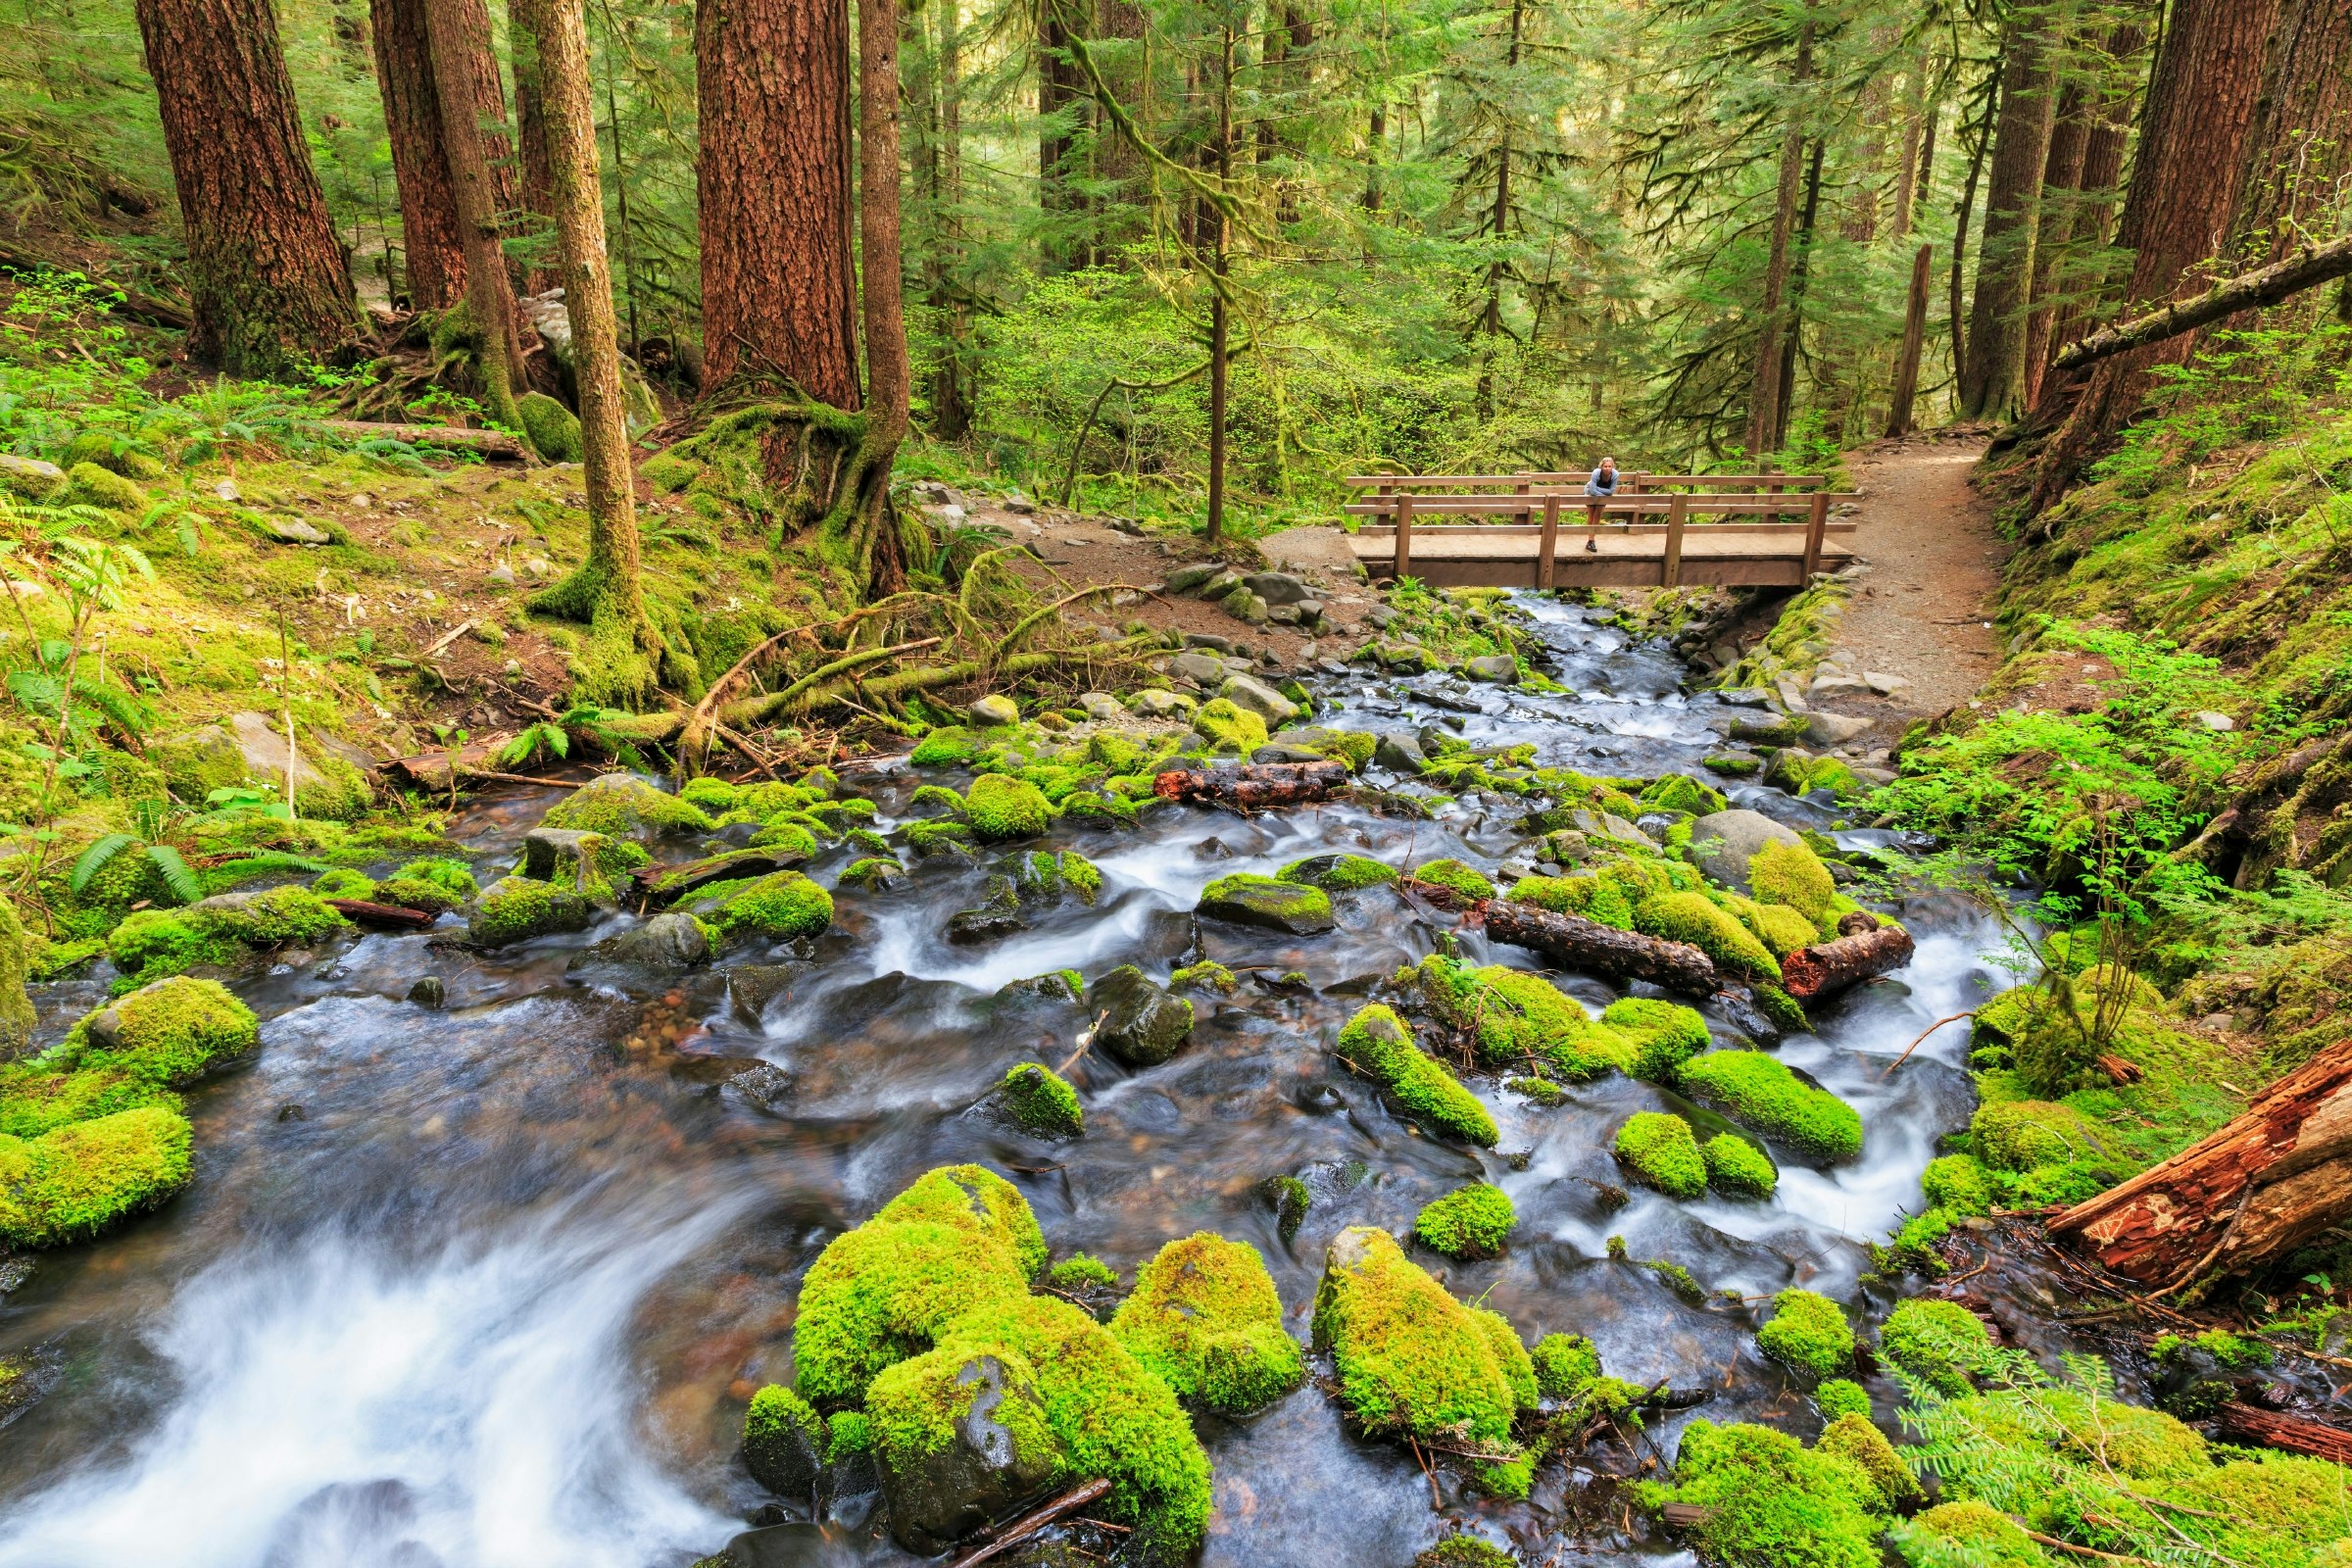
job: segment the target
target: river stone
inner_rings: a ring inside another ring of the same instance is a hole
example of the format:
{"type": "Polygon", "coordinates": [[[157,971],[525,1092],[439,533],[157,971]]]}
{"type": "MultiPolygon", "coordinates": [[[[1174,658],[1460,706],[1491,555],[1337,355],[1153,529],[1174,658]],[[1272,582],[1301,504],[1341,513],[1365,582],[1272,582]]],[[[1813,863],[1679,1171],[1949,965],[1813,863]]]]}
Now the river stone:
{"type": "Polygon", "coordinates": [[[1734,741],[1762,746],[1783,746],[1794,744],[1804,733],[1804,720],[1794,717],[1774,716],[1767,718],[1752,718],[1743,715],[1734,718],[1730,730],[1730,737],[1734,741]]]}
{"type": "Polygon", "coordinates": [[[1298,717],[1300,710],[1298,705],[1265,683],[1248,675],[1235,675],[1227,678],[1219,687],[1218,695],[1247,711],[1257,713],[1271,729],[1298,717]]]}
{"type": "MultiPolygon", "coordinates": [[[[1867,731],[1872,723],[1869,719],[1817,711],[1807,715],[1804,726],[1804,739],[1814,746],[1825,748],[1842,745],[1867,731]]],[[[1856,682],[1854,688],[1861,691],[1860,683],[1856,682]]]]}
{"type": "Polygon", "coordinates": [[[1218,563],[1194,564],[1174,568],[1165,575],[1165,589],[1172,594],[1187,594],[1215,578],[1224,569],[1218,563]]]}
{"type": "Polygon", "coordinates": [[[1311,935],[1333,929],[1335,923],[1328,897],[1319,890],[1263,877],[1219,879],[1200,902],[1196,912],[1202,917],[1273,930],[1296,936],[1311,935]]]}
{"type": "Polygon", "coordinates": [[[1123,965],[1088,985],[1087,1004],[1102,1016],[1096,1034],[1097,1043],[1116,1060],[1133,1067],[1153,1066],[1168,1059],[1188,1039],[1195,1019],[1192,1002],[1174,996],[1133,965],[1123,965]]]}
{"type": "Polygon", "coordinates": [[[1217,573],[1196,585],[1194,592],[1197,597],[1209,601],[1220,601],[1242,584],[1241,575],[1221,568],[1217,573]]]}
{"type": "Polygon", "coordinates": [[[1182,634],[1182,646],[1188,650],[1203,650],[1220,655],[1230,655],[1236,652],[1236,645],[1233,639],[1222,634],[1188,631],[1182,634]]]}
{"type": "Polygon", "coordinates": [[[1205,690],[1215,687],[1225,679],[1225,662],[1221,656],[1203,652],[1188,651],[1177,655],[1169,661],[1168,673],[1172,678],[1184,681],[1205,690]]]}
{"type": "Polygon", "coordinates": [[[1698,817],[1691,823],[1691,856],[1704,873],[1721,885],[1745,893],[1749,891],[1748,862],[1768,843],[1803,844],[1796,832],[1753,809],[1735,808],[1698,817]],[[1702,851],[1701,846],[1710,839],[1721,842],[1702,851]]]}
{"type": "Polygon", "coordinates": [[[406,1000],[430,1010],[440,1010],[446,1004],[446,984],[440,976],[426,975],[415,981],[406,994],[406,1000]]]}
{"type": "Polygon", "coordinates": [[[949,918],[945,927],[946,940],[962,946],[997,941],[1025,929],[1020,913],[1021,899],[1018,886],[1011,876],[1000,873],[986,879],[982,904],[958,911],[949,918]]]}
{"type": "Polygon", "coordinates": [[[1463,666],[1463,672],[1474,680],[1489,682],[1509,682],[1517,677],[1517,664],[1513,656],[1498,654],[1470,659],[1463,666]]]}
{"type": "Polygon", "coordinates": [[[523,839],[520,874],[532,880],[559,882],[596,903],[610,904],[614,902],[596,862],[608,842],[605,835],[589,831],[537,826],[529,830],[523,839]]]}
{"type": "Polygon", "coordinates": [[[1814,754],[1802,747],[1783,747],[1773,753],[1761,776],[1761,783],[1798,795],[1805,792],[1807,780],[1807,764],[1814,760],[1814,754]]]}
{"type": "Polygon", "coordinates": [[[1325,760],[1322,754],[1309,748],[1285,741],[1275,741],[1254,750],[1250,758],[1251,763],[1298,763],[1321,761],[1325,760]]]}
{"type": "Polygon", "coordinates": [[[657,971],[679,972],[709,960],[710,954],[708,938],[699,923],[691,916],[677,911],[656,914],[640,926],[598,945],[594,954],[600,960],[657,971]]]}
{"type": "Polygon", "coordinates": [[[1250,574],[1243,580],[1250,591],[1265,601],[1268,606],[1295,605],[1309,598],[1309,591],[1301,579],[1290,573],[1270,570],[1250,574]]]}
{"type": "MultiPolygon", "coordinates": [[[[1030,1377],[992,1354],[979,1353],[953,1367],[924,1368],[929,1402],[948,1409],[969,1398],[962,1414],[948,1423],[947,1442],[926,1451],[916,1445],[895,1446],[889,1438],[901,1423],[887,1419],[877,1422],[878,1451],[894,1540],[906,1550],[932,1555],[1045,1491],[1060,1471],[1065,1456],[1060,1443],[1049,1436],[1031,1452],[1015,1441],[1014,1426],[1032,1433],[1051,1433],[1030,1377]],[[1018,1423],[1008,1420],[1018,1403],[1030,1406],[1018,1423]]],[[[910,1402],[921,1396],[906,1390],[910,1402]]]]}
{"type": "Polygon", "coordinates": [[[1404,643],[1384,643],[1372,646],[1373,657],[1385,668],[1395,673],[1419,674],[1430,668],[1430,657],[1425,650],[1415,645],[1404,643]]]}
{"type": "Polygon", "coordinates": [[[1408,732],[1386,732],[1378,736],[1373,760],[1379,765],[1396,773],[1418,774],[1428,766],[1427,758],[1417,738],[1408,732]]]}
{"type": "Polygon", "coordinates": [[[759,1025],[768,1004],[787,992],[792,983],[808,969],[807,964],[785,963],[781,964],[745,964],[732,966],[726,970],[729,1000],[738,1017],[752,1025],[759,1025]]]}
{"type": "Polygon", "coordinates": [[[1079,706],[1095,720],[1113,722],[1123,721],[1128,715],[1127,710],[1117,698],[1107,693],[1096,691],[1083,694],[1078,700],[1079,706]]]}
{"type": "Polygon", "coordinates": [[[1897,698],[1909,691],[1912,683],[1909,678],[1897,673],[1866,670],[1861,672],[1861,679],[1876,694],[1888,699],[1897,698]]]}
{"type": "Polygon", "coordinates": [[[1138,691],[1132,700],[1132,710],[1137,715],[1149,718],[1173,718],[1188,715],[1198,704],[1174,692],[1154,688],[1138,691]]]}
{"type": "Polygon", "coordinates": [[[1016,724],[1019,719],[1018,709],[1011,699],[997,693],[974,700],[968,707],[967,712],[975,726],[985,728],[1016,724]]]}

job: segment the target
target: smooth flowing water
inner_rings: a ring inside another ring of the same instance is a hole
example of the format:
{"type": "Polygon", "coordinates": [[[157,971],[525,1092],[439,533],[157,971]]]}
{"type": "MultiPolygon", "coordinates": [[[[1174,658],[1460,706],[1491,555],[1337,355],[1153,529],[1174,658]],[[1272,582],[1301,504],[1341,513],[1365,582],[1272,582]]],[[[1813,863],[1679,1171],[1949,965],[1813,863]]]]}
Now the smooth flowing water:
{"type": "MultiPolygon", "coordinates": [[[[989,948],[948,945],[946,916],[978,901],[987,861],[924,860],[895,889],[838,894],[837,927],[757,997],[728,971],[783,956],[744,951],[674,983],[573,960],[628,920],[487,956],[372,935],[238,986],[266,1022],[257,1063],[191,1095],[199,1176],[169,1207],[95,1245],[49,1256],[0,1309],[0,1350],[34,1352],[51,1391],[0,1436],[0,1568],[675,1568],[718,1547],[767,1500],[735,1460],[742,1398],[786,1374],[798,1278],[826,1242],[934,1164],[984,1161],[1022,1186],[1058,1256],[1084,1249],[1128,1273],[1166,1241],[1205,1227],[1260,1250],[1302,1339],[1326,1242],[1353,1223],[1406,1230],[1421,1203],[1474,1177],[1507,1189],[1522,1220],[1503,1258],[1442,1269],[1449,1288],[1504,1312],[1529,1341],[1554,1329],[1590,1334],[1618,1377],[1713,1391],[1707,1417],[1811,1420],[1796,1389],[1754,1353],[1747,1310],[1682,1302],[1653,1272],[1606,1256],[1606,1238],[1752,1298],[1799,1283],[1850,1299],[1871,1240],[1919,1203],[1919,1171],[1971,1106],[1962,1031],[1942,1031],[1889,1077],[1888,1064],[1925,1025],[1985,995],[1999,934],[1965,904],[1918,901],[1899,911],[1920,941],[1912,966],[1827,1007],[1779,1053],[1861,1109],[1865,1153],[1834,1171],[1788,1165],[1773,1201],[1678,1203],[1641,1190],[1620,1209],[1607,1139],[1629,1112],[1676,1103],[1656,1087],[1610,1076],[1547,1109],[1482,1082],[1502,1136],[1493,1153],[1441,1145],[1397,1118],[1328,1049],[1366,992],[1454,929],[1455,918],[1385,888],[1339,898],[1341,930],[1304,941],[1202,921],[1190,912],[1205,880],[1331,850],[1498,866],[1526,851],[1517,800],[1471,796],[1419,822],[1335,805],[1251,817],[1191,807],[1149,813],[1141,831],[1055,830],[1103,870],[1103,896],[989,948]],[[1134,962],[1155,975],[1205,956],[1246,973],[1239,996],[1200,1004],[1193,1043],[1163,1066],[1132,1074],[1081,1047],[1090,1019],[1078,1005],[998,992],[1018,977],[1134,962]],[[1028,1058],[1062,1067],[1086,1099],[1084,1139],[1036,1142],[979,1106],[1007,1066],[1028,1058]],[[1302,1177],[1315,1202],[1289,1244],[1255,1189],[1282,1172],[1302,1177]],[[790,1073],[789,1092],[752,1097],[724,1082],[759,1057],[790,1073]],[[425,973],[447,982],[444,1012],[397,1001],[425,973]]],[[[1352,1437],[1313,1383],[1250,1422],[1200,1421],[1217,1481],[1208,1564],[1402,1564],[1461,1519],[1530,1549],[1656,1560],[1589,1468],[1547,1467],[1527,1504],[1496,1504],[1434,1483],[1404,1449],[1352,1437]]],[[[1735,710],[1679,691],[1680,666],[1576,607],[1527,600],[1565,697],[1348,674],[1324,684],[1345,724],[1385,729],[1446,720],[1477,745],[1536,743],[1541,760],[1612,775],[1695,769],[1735,710]]],[[[472,808],[456,827],[488,878],[555,796],[533,791],[472,808]]],[[[889,762],[848,776],[891,820],[918,779],[889,762]]],[[[1798,826],[1830,823],[1821,807],[1750,786],[1734,799],[1798,826]]],[[[91,1005],[103,987],[86,981],[40,998],[52,1032],[91,1005]]],[[[858,1534],[842,1561],[904,1561],[885,1537],[858,1534]]],[[[1617,993],[1572,973],[1559,983],[1596,1008],[1617,993]]],[[[1592,1466],[1631,1474],[1647,1447],[1594,1454],[1592,1466]]],[[[1469,934],[1469,956],[1537,967],[1469,934]]],[[[1669,1454],[1680,1415],[1652,1423],[1650,1441],[1669,1454]]]]}

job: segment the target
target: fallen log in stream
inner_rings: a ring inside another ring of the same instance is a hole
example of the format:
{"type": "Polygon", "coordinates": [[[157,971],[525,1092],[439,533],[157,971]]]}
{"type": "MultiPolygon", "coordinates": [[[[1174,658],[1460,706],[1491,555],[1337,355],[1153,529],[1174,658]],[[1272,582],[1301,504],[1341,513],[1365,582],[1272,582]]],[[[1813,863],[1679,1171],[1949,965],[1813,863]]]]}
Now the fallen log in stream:
{"type": "Polygon", "coordinates": [[[1785,989],[1799,1002],[1814,1002],[1908,964],[1915,951],[1912,937],[1898,925],[1886,924],[1797,951],[1781,960],[1785,989]]]}
{"type": "Polygon", "coordinates": [[[1482,918],[1491,939],[1537,951],[1568,966],[1598,975],[1642,979],[1691,995],[1712,995],[1724,984],[1707,953],[1694,946],[1630,932],[1579,916],[1504,900],[1494,900],[1471,913],[1473,921],[1482,918]]]}
{"type": "Polygon", "coordinates": [[[1155,775],[1153,794],[1168,801],[1214,801],[1248,809],[1317,803],[1348,787],[1350,776],[1347,764],[1336,760],[1327,761],[1246,764],[1236,767],[1168,769],[1155,775]]]}

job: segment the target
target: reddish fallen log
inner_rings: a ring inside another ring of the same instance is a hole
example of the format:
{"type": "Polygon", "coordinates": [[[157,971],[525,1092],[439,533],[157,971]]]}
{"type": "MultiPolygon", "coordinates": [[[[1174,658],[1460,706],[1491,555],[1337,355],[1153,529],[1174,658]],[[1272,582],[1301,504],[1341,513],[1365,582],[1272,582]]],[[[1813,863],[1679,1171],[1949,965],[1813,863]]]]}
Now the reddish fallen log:
{"type": "Polygon", "coordinates": [[[1181,768],[1159,772],[1153,783],[1154,795],[1170,801],[1204,800],[1221,802],[1249,809],[1317,803],[1347,787],[1350,778],[1347,763],[1337,760],[1253,764],[1208,769],[1181,768]]]}
{"type": "Polygon", "coordinates": [[[1887,924],[1793,952],[1782,960],[1784,988],[1799,1002],[1814,1002],[1909,963],[1915,948],[1910,935],[1898,925],[1887,924]]]}
{"type": "Polygon", "coordinates": [[[427,929],[435,923],[436,916],[426,911],[401,906],[357,900],[328,899],[321,902],[357,924],[384,929],[427,929]]]}
{"type": "Polygon", "coordinates": [[[2343,1464],[2352,1464],[2352,1431],[2269,1411],[2235,1400],[2222,1404],[2217,1414],[2217,1434],[2228,1443],[2265,1446],[2343,1464]]]}
{"type": "Polygon", "coordinates": [[[1696,946],[1633,933],[1578,916],[1506,900],[1494,900],[1483,905],[1483,921],[1491,939],[1537,951],[1566,966],[1602,976],[1637,978],[1701,997],[1713,994],[1723,984],[1710,957],[1696,946]]]}
{"type": "Polygon", "coordinates": [[[2049,1234],[2091,1254],[2107,1269],[2147,1286],[2170,1290],[2207,1276],[2243,1273],[2275,1260],[2352,1213],[2352,1039],[2328,1047],[2308,1063],[2259,1092],[2246,1111],[2199,1143],[2122,1184],[2064,1211],[2049,1223],[2049,1234]]]}

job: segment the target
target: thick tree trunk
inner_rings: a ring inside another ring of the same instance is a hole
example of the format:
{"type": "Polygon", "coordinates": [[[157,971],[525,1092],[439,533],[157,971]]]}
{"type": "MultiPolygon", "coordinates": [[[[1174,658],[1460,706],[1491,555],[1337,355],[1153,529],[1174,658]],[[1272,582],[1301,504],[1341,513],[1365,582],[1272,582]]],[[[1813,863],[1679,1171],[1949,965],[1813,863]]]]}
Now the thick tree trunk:
{"type": "Polygon", "coordinates": [[[818,0],[703,0],[696,13],[700,146],[698,165],[707,394],[733,383],[806,396],[839,411],[860,408],[851,227],[848,8],[818,0]]]}
{"type": "Polygon", "coordinates": [[[1713,995],[1724,983],[1708,955],[1694,946],[1630,932],[1574,915],[1497,898],[1483,906],[1484,925],[1490,939],[1542,953],[1569,967],[1603,976],[1639,978],[1691,995],[1713,995]]]}
{"type": "Polygon", "coordinates": [[[1909,962],[1914,953],[1913,940],[1900,926],[1888,924],[1795,951],[1781,962],[1786,990],[1802,1003],[1829,997],[1868,979],[1900,968],[1909,962]]]}
{"type": "Polygon", "coordinates": [[[2352,161],[2352,7],[2339,0],[2284,0],[2266,60],[2263,83],[2247,137],[2227,248],[2235,259],[2256,265],[2279,260],[2305,240],[2298,225],[2332,208],[2340,196],[2336,184],[2352,161]]]}
{"type": "Polygon", "coordinates": [[[2026,317],[2041,203],[2041,188],[2052,138],[2055,70],[2047,40],[2035,24],[2020,24],[2006,32],[2000,106],[1986,194],[1986,216],[1981,240],[1968,346],[1959,383],[1960,413],[1970,418],[2007,419],[2019,407],[2024,380],[2026,317]]]}
{"type": "Polygon", "coordinates": [[[937,175],[933,204],[937,231],[929,256],[930,302],[947,344],[933,372],[930,400],[933,434],[948,440],[958,440],[970,430],[971,417],[964,368],[966,333],[963,304],[955,291],[951,265],[959,257],[960,220],[956,210],[960,201],[961,34],[960,0],[938,0],[939,35],[935,49],[939,121],[935,165],[937,175]]]}
{"type": "MultiPolygon", "coordinates": [[[[2135,22],[2115,26],[2103,47],[2068,231],[2070,242],[2095,254],[2111,241],[2122,195],[2119,189],[2139,88],[2140,54],[2147,41],[2146,27],[2135,22]]],[[[2058,300],[2048,328],[2045,356],[2082,337],[2096,319],[2085,299],[2106,289],[2100,277],[2089,270],[2078,268],[2058,278],[2064,297],[2058,300]]],[[[2062,423],[2082,383],[2079,378],[2053,369],[2045,357],[2033,398],[2032,426],[2044,431],[2062,423]]],[[[2067,267],[2067,258],[2058,257],[2058,266],[2067,267]]]]}
{"type": "Polygon", "coordinates": [[[1886,434],[1891,438],[1908,434],[1913,426],[1913,411],[1923,351],[1932,273],[1933,245],[1921,245],[1915,255],[1903,335],[1895,367],[1886,434]]]}
{"type": "Polygon", "coordinates": [[[2064,287],[2062,269],[2071,239],[2095,107],[2091,94],[2078,82],[2061,94],[2044,172],[2042,202],[2033,263],[2030,311],[2026,322],[2022,357],[2023,406],[2030,409],[2035,404],[2048,360],[2050,337],[2057,314],[2056,293],[2064,287]]]}
{"type": "Polygon", "coordinates": [[[183,219],[193,318],[188,349],[232,374],[295,376],[311,365],[347,357],[359,337],[361,314],[304,136],[274,17],[268,0],[138,0],[136,11],[183,219]]]}
{"type": "MultiPolygon", "coordinates": [[[[1230,239],[1230,213],[1221,202],[1206,216],[1214,226],[1211,265],[1210,392],[1205,541],[1212,551],[1221,541],[1226,473],[1228,391],[1230,360],[1229,314],[1225,292],[1230,239]]],[[[1223,29],[1214,161],[1220,189],[1226,188],[1231,175],[1233,33],[1229,26],[1223,29]]]]}
{"type": "Polygon", "coordinates": [[[633,705],[653,697],[664,646],[644,606],[617,324],[612,297],[594,124],[583,0],[514,0],[518,77],[526,60],[541,95],[549,181],[577,387],[590,530],[587,560],[578,571],[538,598],[533,607],[588,623],[593,632],[573,700],[605,706],[633,705]]]}
{"type": "Polygon", "coordinates": [[[1780,384],[1780,360],[1786,324],[1781,316],[1789,268],[1789,246],[1794,227],[1803,171],[1806,118],[1801,107],[1811,74],[1812,25],[1808,21],[1800,29],[1792,78],[1794,102],[1788,110],[1783,135],[1773,220],[1759,307],[1760,332],[1752,380],[1745,442],[1751,460],[1771,449],[1778,424],[1777,397],[1780,384]]]}
{"type": "Polygon", "coordinates": [[[2322,283],[2352,273],[2352,236],[2299,253],[2250,273],[2224,280],[2202,294],[2170,303],[2149,315],[2105,327],[2069,346],[2057,358],[2058,368],[2073,369],[2147,345],[2160,343],[2222,319],[2283,302],[2322,283]]]}
{"type": "Polygon", "coordinates": [[[1803,324],[1803,306],[1808,286],[1811,255],[1817,223],[1824,153],[1824,138],[1815,138],[1808,161],[1805,193],[1791,260],[1787,328],[1781,350],[1772,449],[1785,448],[1791,417],[1803,324]]]}
{"type": "MultiPolygon", "coordinates": [[[[510,62],[514,79],[514,148],[518,166],[516,195],[520,211],[510,215],[508,229],[518,235],[535,235],[543,226],[529,220],[553,220],[556,200],[544,102],[546,89],[539,75],[537,60],[530,50],[510,40],[510,62]]],[[[523,290],[536,295],[552,286],[561,265],[551,266],[544,258],[521,269],[523,290]]],[[[518,0],[510,0],[511,19],[518,0]]],[[[526,8],[530,0],[519,0],[526,8]]]]}
{"type": "Polygon", "coordinates": [[[434,88],[423,0],[371,0],[373,47],[400,209],[410,303],[418,311],[439,311],[455,303],[464,292],[465,266],[455,198],[442,146],[439,102],[434,88]]]}
{"type": "MultiPolygon", "coordinates": [[[[2216,172],[2239,169],[2261,83],[2266,44],[2279,11],[2279,0],[2178,0],[2170,15],[2151,85],[2118,242],[2135,254],[2125,305],[2149,306],[2174,296],[2222,243],[2235,203],[2231,180],[2216,172]]],[[[2179,349],[2160,346],[2109,360],[2093,370],[2063,428],[2045,450],[2028,512],[2038,513],[2057,501],[2097,448],[2135,415],[2149,384],[2151,367],[2162,361],[2179,362],[2179,349]]]]}
{"type": "Polygon", "coordinates": [[[1084,203],[1071,185],[1071,156],[1076,145],[1077,120],[1082,116],[1085,85],[1082,73],[1069,57],[1069,38],[1064,7],[1055,0],[1037,0],[1039,12],[1037,26],[1038,112],[1042,122],[1039,143],[1040,206],[1049,219],[1042,253],[1043,271],[1065,270],[1084,248],[1073,228],[1084,203]]]}
{"type": "Polygon", "coordinates": [[[1997,103],[1997,91],[1988,89],[1982,122],[1975,127],[1968,171],[1957,212],[1950,270],[1947,279],[1947,318],[1951,341],[1951,358],[1956,379],[1968,361],[1965,315],[1963,305],[1967,245],[1979,188],[1992,137],[1992,120],[1997,103]]]}
{"type": "Polygon", "coordinates": [[[867,367],[867,422],[858,457],[864,492],[858,499],[853,545],[854,567],[861,583],[877,594],[895,592],[905,584],[906,559],[895,514],[888,495],[888,475],[908,424],[910,370],[904,318],[899,114],[899,16],[897,0],[858,0],[859,78],[859,223],[863,268],[862,312],[867,367]]]}
{"type": "Polygon", "coordinates": [[[514,400],[528,389],[518,310],[503,250],[499,180],[491,160],[506,150],[503,137],[484,130],[481,103],[481,72],[487,67],[495,92],[495,65],[489,53],[487,16],[480,0],[424,0],[444,151],[451,178],[466,270],[461,330],[451,335],[470,341],[488,408],[501,423],[519,426],[514,400]]]}
{"type": "Polygon", "coordinates": [[[1890,236],[1897,241],[1907,238],[1911,232],[1921,171],[1923,146],[1928,136],[1931,117],[1928,59],[1923,55],[1910,66],[1910,102],[1904,117],[1903,131],[1898,147],[1898,160],[1890,222],[1890,236]]]}
{"type": "Polygon", "coordinates": [[[2238,1275],[2276,1261],[2352,1212],[2352,1040],[2337,1043],[2257,1095],[2245,1112],[2186,1151],[2050,1220],[2050,1234],[2093,1255],[2107,1269],[2147,1286],[2168,1291],[2218,1276],[2238,1275]]]}

